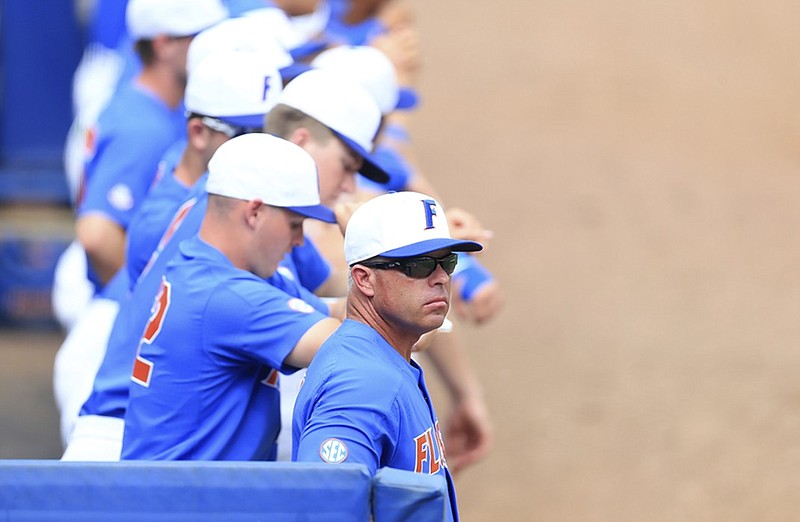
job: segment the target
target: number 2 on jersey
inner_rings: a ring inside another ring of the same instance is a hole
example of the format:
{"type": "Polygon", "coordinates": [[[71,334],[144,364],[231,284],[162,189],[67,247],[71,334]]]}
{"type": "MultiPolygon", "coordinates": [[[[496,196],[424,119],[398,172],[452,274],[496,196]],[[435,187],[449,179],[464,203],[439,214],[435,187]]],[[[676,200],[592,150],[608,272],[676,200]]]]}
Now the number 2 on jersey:
{"type": "Polygon", "coordinates": [[[151,309],[151,315],[148,321],[138,346],[131,379],[134,382],[143,386],[148,387],[152,376],[153,363],[141,356],[141,349],[143,344],[151,344],[160,332],[167,311],[169,307],[171,295],[171,284],[163,277],[162,282],[152,308],[151,309]]]}

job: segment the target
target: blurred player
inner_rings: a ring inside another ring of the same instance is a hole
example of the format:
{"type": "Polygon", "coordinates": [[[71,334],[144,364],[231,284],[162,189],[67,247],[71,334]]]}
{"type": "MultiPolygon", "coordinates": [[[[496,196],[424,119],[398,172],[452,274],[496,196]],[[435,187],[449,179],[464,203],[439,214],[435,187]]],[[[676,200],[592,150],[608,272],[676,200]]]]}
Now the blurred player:
{"type": "Polygon", "coordinates": [[[281,78],[275,66],[269,64],[262,55],[247,52],[221,51],[203,58],[190,74],[186,92],[187,121],[186,126],[187,140],[179,142],[183,148],[162,160],[161,177],[131,221],[126,266],[115,279],[115,284],[123,285],[117,299],[97,297],[75,327],[68,335],[57,354],[54,369],[54,390],[61,417],[62,437],[66,446],[81,407],[90,394],[96,373],[104,356],[108,339],[120,302],[126,300],[128,292],[158,244],[172,217],[186,198],[191,188],[206,171],[209,159],[219,146],[233,136],[249,132],[260,132],[263,118],[282,91],[281,78]]]}

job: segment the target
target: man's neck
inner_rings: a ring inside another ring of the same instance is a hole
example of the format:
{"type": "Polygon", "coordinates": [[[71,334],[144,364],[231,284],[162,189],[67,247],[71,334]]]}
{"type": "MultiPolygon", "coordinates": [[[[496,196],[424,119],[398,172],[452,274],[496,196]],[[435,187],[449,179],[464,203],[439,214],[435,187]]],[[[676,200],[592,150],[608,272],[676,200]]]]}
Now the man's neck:
{"type": "Polygon", "coordinates": [[[204,174],[207,169],[207,164],[197,150],[192,150],[190,146],[187,146],[174,170],[174,175],[177,180],[189,188],[193,187],[199,178],[204,174]]]}
{"type": "Polygon", "coordinates": [[[143,69],[136,79],[136,83],[148,90],[172,109],[178,108],[184,96],[185,85],[181,82],[164,67],[155,64],[143,69]]]}
{"type": "Polygon", "coordinates": [[[379,315],[372,307],[366,306],[362,303],[355,303],[348,299],[347,312],[347,318],[353,320],[363,323],[377,331],[400,355],[410,362],[413,348],[421,336],[393,326],[379,315]]]}

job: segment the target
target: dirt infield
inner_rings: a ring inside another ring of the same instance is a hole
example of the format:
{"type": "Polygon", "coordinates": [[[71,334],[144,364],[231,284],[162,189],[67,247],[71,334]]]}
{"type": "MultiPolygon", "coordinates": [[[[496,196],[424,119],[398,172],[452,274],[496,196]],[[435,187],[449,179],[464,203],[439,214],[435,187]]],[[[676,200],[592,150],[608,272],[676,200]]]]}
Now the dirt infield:
{"type": "MultiPolygon", "coordinates": [[[[496,447],[488,459],[457,478],[462,518],[469,521],[794,521],[800,511],[800,349],[800,243],[794,238],[800,226],[800,106],[800,55],[796,35],[800,4],[770,0],[758,3],[606,1],[473,3],[415,0],[425,56],[421,90],[424,104],[414,122],[422,167],[443,191],[445,203],[472,208],[496,234],[484,259],[506,288],[507,304],[501,316],[484,328],[459,328],[484,381],[496,429],[496,447]]],[[[58,337],[3,334],[0,349],[0,457],[49,457],[59,453],[49,379],[58,337]]]]}

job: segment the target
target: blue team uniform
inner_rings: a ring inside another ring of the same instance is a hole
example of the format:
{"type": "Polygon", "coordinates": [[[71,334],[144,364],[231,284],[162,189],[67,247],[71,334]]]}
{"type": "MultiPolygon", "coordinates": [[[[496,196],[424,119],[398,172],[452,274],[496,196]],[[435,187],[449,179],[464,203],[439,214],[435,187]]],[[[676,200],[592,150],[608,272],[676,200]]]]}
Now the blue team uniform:
{"type": "Polygon", "coordinates": [[[182,139],[169,148],[159,164],[154,185],[131,220],[127,232],[126,259],[126,269],[132,285],[136,282],[150,258],[151,254],[156,250],[163,235],[172,218],[182,203],[186,200],[191,188],[183,183],[174,176],[174,171],[186,146],[186,140],[182,139]]]}
{"type": "Polygon", "coordinates": [[[430,474],[444,474],[447,481],[450,500],[448,520],[458,520],[454,484],[445,459],[444,446],[435,412],[425,384],[422,370],[413,360],[409,362],[367,324],[346,319],[338,330],[324,343],[310,365],[296,401],[293,422],[293,461],[340,463],[345,462],[365,464],[373,474],[382,466],[430,474]]]}
{"type": "MultiPolygon", "coordinates": [[[[78,201],[78,214],[101,213],[125,229],[150,188],[156,172],[159,161],[168,147],[185,135],[185,118],[182,108],[171,109],[153,94],[134,83],[130,83],[119,88],[99,117],[87,141],[89,151],[78,201]]],[[[90,267],[89,278],[99,290],[102,285],[90,267]]]]}
{"type": "MultiPolygon", "coordinates": [[[[180,243],[196,234],[200,228],[207,206],[207,194],[205,190],[205,176],[195,184],[183,204],[178,206],[182,209],[168,227],[168,232],[127,299],[121,303],[120,309],[110,334],[105,357],[96,375],[92,392],[81,410],[80,415],[95,415],[124,418],[128,402],[131,371],[138,343],[150,315],[150,311],[168,263],[176,254],[180,243]]],[[[321,313],[328,314],[328,308],[318,297],[299,285],[300,274],[304,271],[291,265],[291,256],[286,257],[279,273],[267,280],[274,286],[311,304],[321,313]],[[293,273],[293,278],[285,277],[285,272],[293,273]]],[[[313,275],[306,274],[305,278],[314,279],[313,275]]]]}
{"type": "Polygon", "coordinates": [[[127,407],[131,371],[138,342],[149,318],[153,300],[157,293],[167,264],[176,253],[180,242],[196,234],[205,214],[207,199],[197,185],[190,195],[185,206],[187,210],[181,217],[181,221],[173,221],[170,226],[171,237],[158,252],[136,283],[128,299],[122,302],[109,337],[105,356],[96,375],[91,394],[81,409],[80,415],[96,415],[123,418],[127,407]]]}
{"type": "Polygon", "coordinates": [[[320,253],[312,241],[305,236],[303,245],[294,248],[282,264],[287,267],[291,267],[298,282],[302,287],[307,289],[312,292],[316,291],[330,276],[331,270],[331,266],[320,253]]]}
{"type": "Polygon", "coordinates": [[[349,24],[345,22],[345,16],[350,8],[350,0],[328,0],[328,4],[330,9],[330,16],[325,31],[325,35],[328,41],[332,45],[367,45],[372,38],[386,31],[384,24],[374,17],[365,20],[357,24],[349,24]]]}
{"type": "Polygon", "coordinates": [[[284,360],[309,328],[326,317],[307,304],[282,292],[250,272],[237,268],[217,249],[196,236],[180,244],[179,253],[167,267],[155,311],[142,339],[134,368],[128,409],[126,413],[122,459],[192,460],[275,460],[275,443],[280,427],[279,394],[276,371],[289,372],[297,370],[284,364],[284,360]]]}

